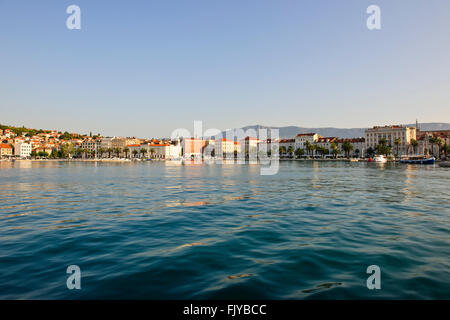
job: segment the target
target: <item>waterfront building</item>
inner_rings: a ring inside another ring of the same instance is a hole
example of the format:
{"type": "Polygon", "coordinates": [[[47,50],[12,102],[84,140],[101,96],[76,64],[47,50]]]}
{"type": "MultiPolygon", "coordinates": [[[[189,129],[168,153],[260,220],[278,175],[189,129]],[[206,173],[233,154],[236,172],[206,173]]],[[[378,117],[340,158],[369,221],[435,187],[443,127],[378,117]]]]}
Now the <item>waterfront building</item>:
{"type": "Polygon", "coordinates": [[[119,149],[122,151],[126,146],[127,144],[127,139],[123,137],[116,137],[111,140],[111,147],[114,149],[118,148],[119,149]]]}
{"type": "Polygon", "coordinates": [[[220,139],[215,141],[215,153],[216,157],[222,157],[222,156],[227,158],[234,157],[235,145],[234,141],[224,138],[220,139]]]}
{"type": "Polygon", "coordinates": [[[284,147],[285,151],[284,155],[290,154],[289,153],[289,148],[292,148],[292,153],[293,155],[296,149],[296,145],[295,143],[296,139],[294,138],[291,139],[283,139],[279,140],[279,148],[284,147]]]}
{"type": "Polygon", "coordinates": [[[256,157],[258,152],[260,140],[257,138],[249,136],[248,136],[244,138],[244,139],[241,143],[243,149],[242,151],[247,155],[251,156],[256,157]]]}
{"type": "Polygon", "coordinates": [[[239,141],[234,141],[234,148],[233,153],[237,153],[237,154],[241,153],[241,145],[239,141]]]}
{"type": "Polygon", "coordinates": [[[41,143],[37,144],[32,144],[33,147],[32,150],[33,151],[37,154],[40,152],[46,152],[50,156],[53,151],[53,147],[50,145],[44,144],[40,144],[41,143]]]}
{"type": "Polygon", "coordinates": [[[417,131],[417,140],[418,144],[416,149],[416,153],[421,154],[437,154],[439,147],[435,144],[430,144],[430,138],[438,138],[442,139],[443,143],[450,147],[450,130],[436,130],[432,131],[417,131]]]}
{"type": "Polygon", "coordinates": [[[88,150],[91,152],[97,152],[101,145],[101,141],[89,139],[84,141],[81,144],[81,148],[87,150],[88,150]]]}
{"type": "MultiPolygon", "coordinates": [[[[183,157],[188,158],[201,158],[202,156],[203,151],[206,145],[206,140],[204,140],[200,138],[183,138],[181,142],[181,152],[183,157]]],[[[217,154],[217,149],[216,151],[216,156],[217,154]]]]}
{"type": "Polygon", "coordinates": [[[294,150],[299,149],[297,148],[304,149],[307,142],[311,144],[315,144],[321,136],[316,133],[300,133],[302,134],[297,134],[295,138],[295,146],[294,150]]]}
{"type": "Polygon", "coordinates": [[[100,144],[101,148],[106,149],[104,150],[112,148],[112,140],[116,138],[114,137],[102,137],[101,142],[100,144]]]}
{"type": "Polygon", "coordinates": [[[334,142],[337,146],[337,142],[338,138],[336,137],[319,137],[316,143],[317,146],[329,150],[331,153],[332,145],[334,142]]]}
{"type": "Polygon", "coordinates": [[[126,138],[126,145],[139,145],[141,144],[141,140],[133,137],[134,138],[126,138]]]}
{"type": "Polygon", "coordinates": [[[179,144],[165,143],[154,144],[156,143],[151,143],[147,144],[148,155],[150,155],[155,158],[162,159],[175,159],[181,157],[182,149],[181,145],[179,144]]]}
{"type": "Polygon", "coordinates": [[[392,153],[397,153],[397,147],[398,149],[398,156],[407,155],[411,148],[411,140],[416,139],[416,127],[408,127],[400,125],[391,125],[389,126],[375,126],[372,128],[366,129],[366,148],[370,148],[375,149],[382,139],[386,139],[387,145],[392,147],[392,153]],[[400,143],[398,146],[394,143],[398,139],[400,139],[400,143]]]}
{"type": "Polygon", "coordinates": [[[365,138],[361,137],[357,138],[349,138],[337,139],[334,141],[336,144],[339,150],[341,155],[345,155],[345,153],[343,150],[342,145],[346,142],[350,143],[351,147],[352,145],[352,150],[351,150],[349,155],[352,157],[356,156],[360,157],[365,155],[366,147],[366,145],[365,138]]]}
{"type": "Polygon", "coordinates": [[[8,157],[12,156],[13,152],[12,151],[13,148],[8,144],[2,143],[0,145],[0,157],[8,157]]]}
{"type": "Polygon", "coordinates": [[[29,143],[21,142],[14,144],[14,155],[16,156],[25,158],[26,157],[30,157],[31,155],[32,149],[32,145],[29,143]]]}

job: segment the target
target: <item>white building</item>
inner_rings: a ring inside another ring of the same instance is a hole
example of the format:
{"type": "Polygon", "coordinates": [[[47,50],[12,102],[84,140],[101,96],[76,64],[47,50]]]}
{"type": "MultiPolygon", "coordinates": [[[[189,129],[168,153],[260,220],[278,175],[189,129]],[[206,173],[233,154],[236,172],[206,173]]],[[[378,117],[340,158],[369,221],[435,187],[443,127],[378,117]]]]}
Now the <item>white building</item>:
{"type": "Polygon", "coordinates": [[[302,134],[297,134],[297,136],[295,138],[295,146],[294,150],[299,149],[297,148],[304,149],[305,149],[305,145],[307,141],[308,142],[311,144],[313,144],[317,142],[319,137],[322,137],[316,133],[300,133],[302,134]]]}
{"type": "Polygon", "coordinates": [[[342,146],[345,142],[351,143],[349,144],[353,147],[349,154],[352,158],[354,156],[363,157],[365,156],[366,146],[365,138],[359,137],[361,138],[350,138],[338,139],[334,142],[337,144],[339,150],[342,155],[345,155],[345,151],[344,153],[342,146]]]}
{"type": "Polygon", "coordinates": [[[24,157],[30,157],[32,152],[32,145],[28,143],[22,142],[18,143],[17,142],[14,146],[14,154],[15,156],[24,157]]]}
{"type": "Polygon", "coordinates": [[[181,157],[182,150],[181,149],[181,145],[177,144],[178,145],[170,144],[149,144],[147,145],[148,151],[148,155],[151,155],[156,158],[163,159],[173,159],[181,157]],[[153,151],[153,155],[152,153],[151,151],[153,151]]]}
{"type": "Polygon", "coordinates": [[[285,154],[289,154],[289,148],[292,148],[292,154],[294,154],[296,149],[296,143],[295,145],[296,139],[294,138],[292,139],[283,139],[279,140],[279,146],[280,148],[283,147],[285,148],[285,154]]]}

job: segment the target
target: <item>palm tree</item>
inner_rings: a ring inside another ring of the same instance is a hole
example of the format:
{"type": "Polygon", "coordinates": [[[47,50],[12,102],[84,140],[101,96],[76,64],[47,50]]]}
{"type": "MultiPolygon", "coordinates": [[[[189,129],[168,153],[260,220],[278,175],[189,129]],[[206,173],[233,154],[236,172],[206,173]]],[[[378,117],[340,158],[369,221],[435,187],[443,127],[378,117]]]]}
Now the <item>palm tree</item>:
{"type": "Polygon", "coordinates": [[[304,149],[297,148],[295,151],[295,156],[296,154],[297,158],[299,158],[304,155],[305,151],[304,149]]]}
{"type": "Polygon", "coordinates": [[[291,146],[289,146],[287,150],[287,151],[290,157],[291,155],[292,157],[292,155],[294,151],[293,147],[291,146]]]}
{"type": "Polygon", "coordinates": [[[279,148],[279,152],[280,156],[286,152],[286,148],[284,146],[280,146],[279,148]]]}
{"type": "Polygon", "coordinates": [[[309,153],[311,150],[311,145],[309,141],[306,141],[304,144],[307,154],[309,157],[309,153]]]}
{"type": "Polygon", "coordinates": [[[98,155],[99,153],[100,158],[103,158],[103,154],[107,151],[103,148],[101,146],[98,150],[98,155]]]}
{"type": "Polygon", "coordinates": [[[338,147],[337,146],[335,142],[332,142],[331,147],[331,152],[334,156],[336,158],[339,153],[338,147]]]}
{"type": "Polygon", "coordinates": [[[136,158],[136,156],[139,152],[140,151],[134,150],[132,152],[134,158],[136,158]]]}
{"type": "Polygon", "coordinates": [[[450,146],[445,143],[443,147],[442,148],[443,153],[444,151],[445,159],[447,159],[447,156],[450,151],[450,146]]]}
{"type": "Polygon", "coordinates": [[[438,147],[438,156],[440,159],[441,155],[441,150],[444,145],[444,142],[442,138],[438,137],[437,137],[435,142],[438,147]]]}
{"type": "Polygon", "coordinates": [[[145,157],[143,156],[147,153],[147,149],[143,148],[140,149],[141,157],[145,157]]]}
{"type": "Polygon", "coordinates": [[[113,149],[115,150],[114,151],[118,158],[119,156],[120,158],[121,149],[117,147],[113,149]]]}
{"type": "Polygon", "coordinates": [[[153,158],[155,151],[154,147],[153,149],[152,147],[150,150],[151,157],[153,158]]]}
{"type": "Polygon", "coordinates": [[[312,144],[308,141],[305,142],[305,147],[309,156],[310,152],[312,156],[313,154],[314,156],[314,151],[316,148],[317,147],[313,144],[312,144]]]}
{"type": "Polygon", "coordinates": [[[111,158],[111,154],[115,151],[111,148],[107,148],[106,151],[108,154],[108,158],[111,158]]]}
{"type": "Polygon", "coordinates": [[[410,143],[413,148],[414,154],[417,154],[416,149],[418,145],[418,144],[417,140],[413,139],[411,139],[410,143]]]}
{"type": "Polygon", "coordinates": [[[400,138],[396,138],[394,141],[394,145],[396,146],[396,157],[398,157],[399,153],[399,145],[401,144],[401,140],[400,138]]]}
{"type": "Polygon", "coordinates": [[[351,143],[347,141],[346,141],[341,145],[342,149],[345,153],[346,154],[346,158],[349,158],[350,153],[353,149],[353,145],[351,145],[351,143]]]}
{"type": "Polygon", "coordinates": [[[128,152],[131,150],[127,147],[126,146],[123,150],[123,151],[125,154],[125,158],[128,158],[128,152]]]}
{"type": "Polygon", "coordinates": [[[375,150],[371,147],[369,147],[366,151],[366,155],[370,157],[373,157],[375,154],[375,150]]]}
{"type": "Polygon", "coordinates": [[[432,148],[431,152],[434,157],[434,145],[436,142],[436,138],[434,136],[430,136],[428,142],[429,140],[429,142],[431,145],[431,150],[432,148]]]}

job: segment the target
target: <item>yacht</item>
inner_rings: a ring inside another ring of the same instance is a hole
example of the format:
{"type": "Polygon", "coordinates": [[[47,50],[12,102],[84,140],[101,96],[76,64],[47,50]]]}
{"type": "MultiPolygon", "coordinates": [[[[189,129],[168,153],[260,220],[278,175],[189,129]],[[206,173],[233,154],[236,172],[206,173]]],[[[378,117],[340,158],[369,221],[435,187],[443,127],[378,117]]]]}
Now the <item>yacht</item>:
{"type": "Polygon", "coordinates": [[[387,158],[383,155],[377,155],[374,159],[375,162],[378,163],[385,163],[387,162],[387,158]]]}
{"type": "Polygon", "coordinates": [[[416,156],[412,157],[409,157],[401,159],[400,160],[399,162],[401,163],[412,164],[434,164],[436,159],[432,156],[416,156]]]}

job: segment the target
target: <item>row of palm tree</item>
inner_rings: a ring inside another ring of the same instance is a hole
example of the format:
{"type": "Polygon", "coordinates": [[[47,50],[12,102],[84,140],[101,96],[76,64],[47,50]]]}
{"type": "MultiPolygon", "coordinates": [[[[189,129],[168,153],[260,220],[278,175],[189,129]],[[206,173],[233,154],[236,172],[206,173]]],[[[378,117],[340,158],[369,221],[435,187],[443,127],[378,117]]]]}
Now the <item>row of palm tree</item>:
{"type": "MultiPolygon", "coordinates": [[[[279,152],[280,156],[287,153],[291,158],[294,154],[298,158],[306,154],[308,156],[317,154],[322,156],[322,159],[325,155],[332,154],[336,158],[341,152],[338,147],[336,143],[333,142],[331,145],[331,150],[324,147],[315,145],[307,141],[305,143],[305,149],[297,148],[294,152],[294,148],[290,145],[286,150],[286,146],[279,146],[279,152]]],[[[349,158],[350,154],[354,147],[350,142],[344,142],[342,145],[342,150],[347,158],[349,158]]],[[[356,149],[354,153],[359,156],[360,150],[356,149]]]]}
{"type": "Polygon", "coordinates": [[[138,152],[138,150],[133,150],[130,154],[130,149],[127,147],[124,148],[99,148],[98,151],[79,148],[75,150],[75,155],[84,158],[89,157],[93,157],[97,156],[98,157],[103,158],[106,153],[107,158],[118,157],[122,155],[127,159],[129,155],[133,158],[138,158],[139,153],[142,159],[148,154],[150,154],[150,157],[153,158],[155,153],[154,147],[149,150],[145,148],[141,148],[138,152]]]}
{"type": "Polygon", "coordinates": [[[443,153],[446,159],[447,157],[447,156],[450,151],[449,147],[442,138],[438,137],[430,136],[428,139],[428,141],[431,145],[431,152],[435,157],[435,150],[434,146],[436,145],[438,147],[438,151],[437,156],[440,159],[443,153]]]}

